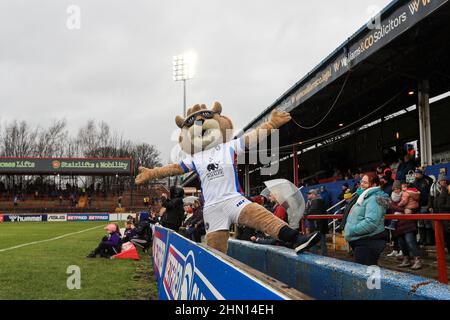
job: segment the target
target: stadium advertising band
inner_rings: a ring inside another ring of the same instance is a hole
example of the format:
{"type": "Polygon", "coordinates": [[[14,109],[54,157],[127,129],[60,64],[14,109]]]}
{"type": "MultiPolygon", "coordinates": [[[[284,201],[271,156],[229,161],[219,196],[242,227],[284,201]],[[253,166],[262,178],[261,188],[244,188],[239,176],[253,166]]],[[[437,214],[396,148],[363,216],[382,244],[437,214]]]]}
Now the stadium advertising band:
{"type": "Polygon", "coordinates": [[[67,221],[109,221],[110,217],[108,213],[88,214],[81,214],[77,213],[79,214],[67,214],[67,221]]]}
{"type": "Polygon", "coordinates": [[[0,158],[0,174],[14,173],[29,174],[59,174],[117,174],[128,175],[132,174],[132,159],[80,159],[70,158],[66,159],[62,158],[0,158]]]}
{"type": "Polygon", "coordinates": [[[50,222],[66,222],[67,220],[67,214],[48,214],[47,217],[47,221],[50,222]]]}
{"type": "Polygon", "coordinates": [[[222,259],[187,239],[167,229],[157,226],[155,230],[153,248],[153,256],[155,276],[158,283],[159,299],[165,300],[239,300],[257,296],[259,300],[286,300],[286,297],[243,272],[222,259]]]}
{"type": "MultiPolygon", "coordinates": [[[[326,64],[322,67],[312,72],[308,77],[309,80],[278,103],[275,108],[288,112],[292,111],[296,107],[311,97],[323,88],[344,74],[352,67],[367,58],[372,54],[389,43],[443,5],[449,0],[414,0],[412,1],[405,1],[405,4],[380,21],[378,26],[375,22],[372,28],[366,28],[366,32],[361,37],[353,39],[350,44],[342,49],[342,53],[326,64]]],[[[254,128],[268,119],[264,117],[254,124],[254,128]]]]}
{"type": "Polygon", "coordinates": [[[28,214],[24,215],[14,214],[2,214],[0,219],[4,222],[10,222],[14,223],[23,222],[43,222],[47,221],[47,215],[45,214],[28,214]]]}
{"type": "Polygon", "coordinates": [[[5,222],[13,222],[11,223],[20,222],[70,222],[74,221],[78,222],[93,221],[102,221],[106,222],[111,221],[125,221],[129,215],[136,215],[133,213],[124,213],[120,214],[110,213],[70,213],[66,214],[58,213],[53,213],[45,214],[41,213],[31,214],[21,214],[5,213],[0,215],[0,223],[5,222]]]}

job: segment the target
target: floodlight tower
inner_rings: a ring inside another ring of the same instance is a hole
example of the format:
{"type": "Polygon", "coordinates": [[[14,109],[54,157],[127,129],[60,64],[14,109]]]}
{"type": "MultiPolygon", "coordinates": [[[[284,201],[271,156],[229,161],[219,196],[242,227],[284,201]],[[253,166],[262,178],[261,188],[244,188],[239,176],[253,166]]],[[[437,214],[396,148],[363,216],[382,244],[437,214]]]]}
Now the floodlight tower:
{"type": "Polygon", "coordinates": [[[191,79],[194,77],[195,69],[196,56],[194,52],[189,52],[184,54],[178,55],[173,57],[173,77],[174,81],[183,81],[183,116],[186,117],[186,81],[191,79]]]}

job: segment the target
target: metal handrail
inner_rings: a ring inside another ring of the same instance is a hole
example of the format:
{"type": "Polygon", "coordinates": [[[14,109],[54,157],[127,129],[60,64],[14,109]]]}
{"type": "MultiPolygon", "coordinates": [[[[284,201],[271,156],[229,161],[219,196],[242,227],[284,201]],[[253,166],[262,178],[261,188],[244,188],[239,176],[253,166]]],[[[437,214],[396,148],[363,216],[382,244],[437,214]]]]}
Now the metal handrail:
{"type": "MultiPolygon", "coordinates": [[[[436,247],[436,254],[438,273],[439,274],[438,279],[440,283],[448,284],[448,280],[446,263],[445,254],[445,245],[444,236],[443,221],[450,221],[450,213],[434,213],[424,214],[418,213],[420,214],[403,214],[399,215],[389,214],[385,215],[385,220],[433,220],[434,222],[435,237],[436,247]]],[[[308,215],[306,219],[311,220],[318,220],[322,219],[326,220],[331,219],[339,220],[343,218],[342,214],[333,215],[329,214],[324,214],[322,215],[308,215]]]]}

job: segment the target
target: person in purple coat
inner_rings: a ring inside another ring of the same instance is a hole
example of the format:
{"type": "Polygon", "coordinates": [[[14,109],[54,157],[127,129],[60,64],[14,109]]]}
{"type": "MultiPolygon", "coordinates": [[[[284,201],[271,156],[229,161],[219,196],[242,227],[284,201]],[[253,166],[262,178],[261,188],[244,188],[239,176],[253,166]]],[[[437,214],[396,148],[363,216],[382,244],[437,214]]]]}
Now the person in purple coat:
{"type": "Polygon", "coordinates": [[[118,229],[116,224],[111,224],[106,225],[105,230],[107,231],[107,235],[103,237],[97,248],[88,255],[87,258],[96,258],[97,255],[100,255],[100,257],[109,258],[114,255],[120,252],[122,243],[120,233],[118,229]]]}

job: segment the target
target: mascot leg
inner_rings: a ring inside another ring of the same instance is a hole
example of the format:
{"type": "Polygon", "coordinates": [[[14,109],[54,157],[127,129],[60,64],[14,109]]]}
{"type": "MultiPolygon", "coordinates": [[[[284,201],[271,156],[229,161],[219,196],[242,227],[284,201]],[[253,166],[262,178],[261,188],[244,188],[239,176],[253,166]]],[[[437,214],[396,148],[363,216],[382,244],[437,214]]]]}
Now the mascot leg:
{"type": "Polygon", "coordinates": [[[227,254],[228,244],[229,234],[229,230],[222,230],[218,231],[215,231],[207,234],[206,237],[206,242],[207,246],[211,247],[225,254],[227,254]]]}
{"type": "Polygon", "coordinates": [[[279,233],[282,228],[288,225],[283,221],[276,217],[270,212],[262,206],[256,203],[250,203],[243,208],[239,216],[238,223],[263,232],[269,235],[274,238],[279,239],[279,233]]]}
{"type": "Polygon", "coordinates": [[[238,223],[261,231],[269,235],[273,238],[278,239],[284,242],[293,244],[295,251],[299,253],[313,246],[320,241],[320,234],[318,231],[307,236],[301,234],[297,231],[291,228],[283,221],[275,216],[262,206],[256,203],[252,203],[245,206],[242,210],[239,216],[238,223]]]}

